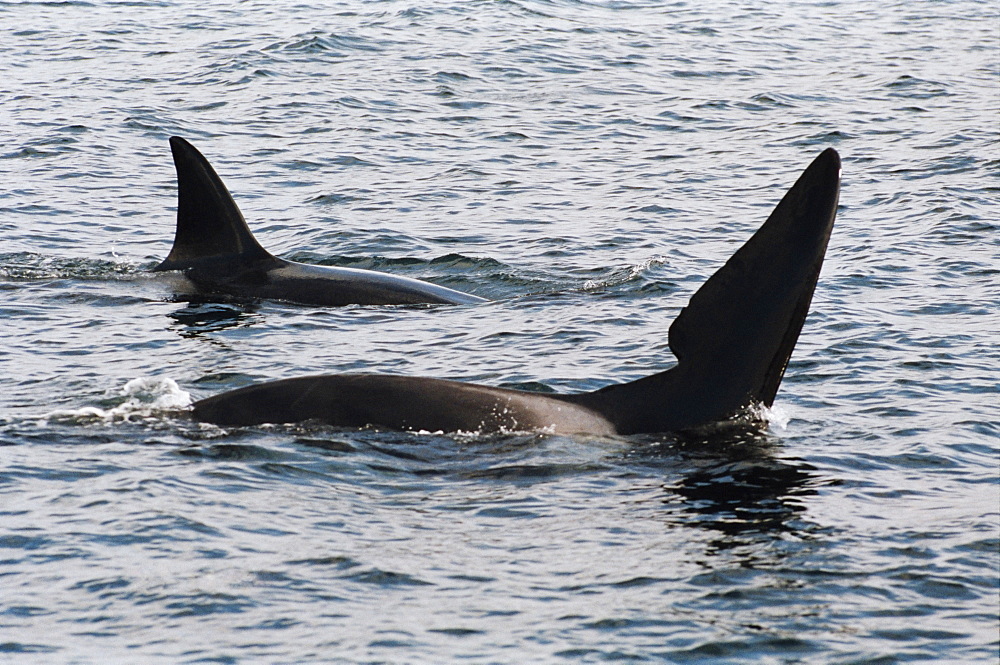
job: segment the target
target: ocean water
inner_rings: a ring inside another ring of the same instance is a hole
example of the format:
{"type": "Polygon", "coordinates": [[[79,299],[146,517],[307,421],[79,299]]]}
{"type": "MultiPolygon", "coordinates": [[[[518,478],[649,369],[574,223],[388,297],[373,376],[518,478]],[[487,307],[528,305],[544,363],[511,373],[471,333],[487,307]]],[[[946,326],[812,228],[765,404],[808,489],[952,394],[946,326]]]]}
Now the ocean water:
{"type": "Polygon", "coordinates": [[[531,0],[440,2],[93,1],[0,3],[0,663],[813,663],[998,662],[1000,587],[1000,13],[994,3],[973,1],[772,3],[531,0]],[[366,371],[430,376],[541,390],[589,390],[663,370],[673,362],[665,331],[694,289],[752,233],[810,160],[831,145],[844,157],[841,209],[813,306],[765,431],[612,438],[411,434],[301,426],[223,429],[193,424],[182,413],[191,400],[257,381],[314,373],[366,371]],[[264,247],[294,261],[385,270],[475,293],[493,301],[477,306],[314,308],[285,303],[185,299],[167,277],[148,272],[170,250],[177,190],[167,137],[186,136],[216,165],[264,247]]]}

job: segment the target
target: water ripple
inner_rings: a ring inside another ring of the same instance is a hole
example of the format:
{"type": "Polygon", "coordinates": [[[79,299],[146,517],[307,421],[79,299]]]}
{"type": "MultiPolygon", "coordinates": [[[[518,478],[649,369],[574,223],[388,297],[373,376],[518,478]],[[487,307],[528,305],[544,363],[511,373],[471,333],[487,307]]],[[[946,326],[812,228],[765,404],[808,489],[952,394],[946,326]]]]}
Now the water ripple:
{"type": "Polygon", "coordinates": [[[522,662],[630,660],[704,662],[979,662],[996,657],[997,481],[997,196],[995,12],[979,1],[697,6],[639,1],[516,0],[503,2],[287,4],[280,1],[225,7],[176,3],[0,2],[9,30],[0,49],[0,85],[7,138],[0,154],[0,339],[1,552],[0,652],[64,663],[135,659],[153,662],[321,661],[522,662]],[[535,390],[591,390],[671,366],[666,330],[693,290],[754,231],[809,158],[831,145],[845,158],[841,210],[818,290],[767,430],[601,440],[518,434],[492,437],[337,430],[307,425],[226,430],[192,423],[182,412],[190,400],[256,381],[308,373],[375,371],[469,380],[535,390]],[[168,252],[174,229],[175,185],[166,137],[188,136],[210,157],[265,246],[287,259],[388,271],[483,295],[496,302],[468,308],[316,308],[195,296],[147,272],[168,252]]]}

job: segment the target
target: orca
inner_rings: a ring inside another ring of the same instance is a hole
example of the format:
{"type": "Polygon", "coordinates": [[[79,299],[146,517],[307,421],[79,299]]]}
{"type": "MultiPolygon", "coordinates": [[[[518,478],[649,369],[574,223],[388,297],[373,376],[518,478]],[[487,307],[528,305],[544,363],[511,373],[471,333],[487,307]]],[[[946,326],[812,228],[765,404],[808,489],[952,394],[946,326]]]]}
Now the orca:
{"type": "Polygon", "coordinates": [[[267,382],[230,391],[195,402],[190,410],[194,419],[223,426],[235,426],[312,421],[345,428],[371,427],[410,431],[487,433],[537,430],[570,435],[623,435],[687,431],[725,421],[760,422],[753,415],[755,405],[771,406],[806,317],[831,234],[839,198],[841,163],[833,148],[823,151],[808,167],[753,236],[696,291],[668,329],[668,344],[677,361],[671,368],[637,380],[578,394],[536,393],[433,378],[368,374],[307,376],[267,382]]]}
{"type": "Polygon", "coordinates": [[[175,136],[169,139],[178,179],[177,227],[173,246],[167,258],[152,270],[157,271],[182,271],[199,292],[257,299],[274,299],[319,306],[441,304],[469,304],[485,302],[483,298],[419,280],[368,270],[310,265],[283,260],[270,254],[255,239],[233,197],[206,158],[185,139],[175,136]]]}

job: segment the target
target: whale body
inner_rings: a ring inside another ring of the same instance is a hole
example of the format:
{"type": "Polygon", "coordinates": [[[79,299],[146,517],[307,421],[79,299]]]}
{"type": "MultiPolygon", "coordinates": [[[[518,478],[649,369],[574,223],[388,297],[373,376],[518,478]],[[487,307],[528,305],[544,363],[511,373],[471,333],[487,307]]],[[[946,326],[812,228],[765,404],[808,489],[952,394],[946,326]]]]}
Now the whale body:
{"type": "Polygon", "coordinates": [[[169,139],[178,179],[177,227],[173,246],[167,258],[152,270],[157,271],[181,270],[200,292],[259,299],[275,299],[320,306],[424,304],[468,304],[484,302],[483,298],[419,280],[368,270],[310,265],[283,260],[270,254],[255,239],[231,194],[206,158],[186,140],[176,136],[169,139]]]}
{"type": "Polygon", "coordinates": [[[194,402],[191,413],[196,420],[229,426],[316,421],[334,426],[441,432],[491,432],[540,430],[560,434],[622,435],[683,431],[746,415],[753,405],[771,406],[808,312],[834,222],[839,196],[841,163],[832,147],[819,154],[752,237],[695,292],[669,328],[668,343],[678,362],[673,367],[641,379],[579,394],[536,393],[433,378],[369,374],[307,376],[260,383],[194,402]]]}

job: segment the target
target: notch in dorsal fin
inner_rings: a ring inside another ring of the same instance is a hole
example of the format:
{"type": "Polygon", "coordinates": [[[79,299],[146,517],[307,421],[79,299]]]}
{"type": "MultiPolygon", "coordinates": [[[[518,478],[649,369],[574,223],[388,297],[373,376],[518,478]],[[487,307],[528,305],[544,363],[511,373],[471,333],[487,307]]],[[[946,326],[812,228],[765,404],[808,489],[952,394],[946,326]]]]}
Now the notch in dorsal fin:
{"type": "Polygon", "coordinates": [[[257,241],[249,229],[242,214],[225,185],[205,157],[186,140],[177,136],[169,138],[178,180],[178,202],[176,235],[170,255],[153,270],[183,270],[204,265],[209,260],[237,261],[245,263],[274,258],[257,241]]]}

